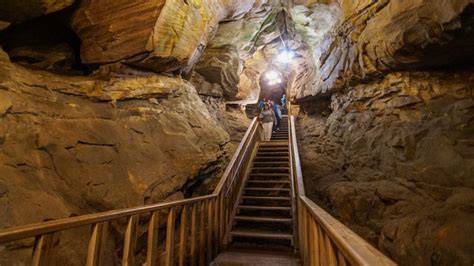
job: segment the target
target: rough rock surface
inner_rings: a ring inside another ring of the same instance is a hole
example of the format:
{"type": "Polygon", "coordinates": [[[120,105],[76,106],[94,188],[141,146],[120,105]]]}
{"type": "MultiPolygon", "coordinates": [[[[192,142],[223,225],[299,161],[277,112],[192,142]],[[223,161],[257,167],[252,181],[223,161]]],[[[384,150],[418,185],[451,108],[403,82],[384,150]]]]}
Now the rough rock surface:
{"type": "Polygon", "coordinates": [[[471,265],[474,261],[472,252],[474,229],[474,90],[473,71],[459,72],[431,72],[393,73],[380,80],[348,88],[347,92],[333,95],[330,105],[328,100],[320,99],[318,104],[312,102],[302,106],[309,114],[298,121],[300,135],[299,139],[306,185],[311,197],[402,265],[471,265]]]}
{"type": "Polygon", "coordinates": [[[217,167],[224,153],[224,147],[230,137],[213,119],[192,85],[182,79],[154,75],[132,76],[123,75],[105,79],[90,77],[67,77],[39,71],[31,71],[10,63],[3,51],[0,55],[0,173],[0,224],[1,228],[94,212],[158,202],[171,196],[186,193],[187,184],[191,182],[210,166],[217,167]]]}
{"type": "Polygon", "coordinates": [[[75,0],[53,0],[55,1],[47,0],[2,0],[0,7],[0,20],[10,22],[17,22],[29,19],[61,10],[73,4],[75,0]]]}
{"type": "Polygon", "coordinates": [[[191,66],[196,62],[222,20],[232,20],[241,18],[256,4],[262,4],[258,0],[227,0],[223,1],[205,0],[186,1],[158,0],[134,1],[123,0],[117,1],[112,5],[106,0],[93,1],[87,0],[81,2],[79,10],[75,13],[72,25],[82,40],[81,56],[84,63],[109,63],[123,60],[133,65],[158,71],[168,71],[181,70],[191,66]]]}
{"type": "Polygon", "coordinates": [[[300,98],[339,89],[354,82],[363,80],[381,73],[404,69],[437,67],[455,63],[469,62],[474,56],[472,47],[474,43],[472,31],[474,7],[471,0],[441,0],[395,1],[385,0],[371,1],[367,0],[361,1],[344,0],[329,5],[316,3],[308,3],[309,9],[305,6],[296,6],[292,11],[292,16],[296,24],[297,32],[306,37],[304,41],[312,47],[313,64],[316,70],[316,75],[310,79],[302,82],[301,89],[293,90],[292,96],[300,98]]]}

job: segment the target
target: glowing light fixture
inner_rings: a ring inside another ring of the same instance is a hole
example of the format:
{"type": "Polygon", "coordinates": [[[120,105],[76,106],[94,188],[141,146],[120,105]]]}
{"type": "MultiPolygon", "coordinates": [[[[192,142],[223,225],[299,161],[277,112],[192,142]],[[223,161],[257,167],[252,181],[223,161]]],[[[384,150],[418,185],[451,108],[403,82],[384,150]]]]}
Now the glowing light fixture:
{"type": "Polygon", "coordinates": [[[296,54],[292,51],[288,49],[284,49],[279,53],[277,57],[277,61],[285,64],[290,63],[293,58],[295,55],[296,54]]]}
{"type": "Polygon", "coordinates": [[[279,72],[275,70],[268,70],[265,74],[265,78],[267,79],[268,85],[272,86],[277,84],[282,83],[282,81],[281,76],[279,72]]]}

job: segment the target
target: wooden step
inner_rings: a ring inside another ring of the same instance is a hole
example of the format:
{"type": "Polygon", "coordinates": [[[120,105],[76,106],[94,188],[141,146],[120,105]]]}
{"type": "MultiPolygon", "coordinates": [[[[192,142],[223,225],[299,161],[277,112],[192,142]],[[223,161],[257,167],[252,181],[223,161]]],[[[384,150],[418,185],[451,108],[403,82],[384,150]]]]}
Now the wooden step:
{"type": "Polygon", "coordinates": [[[291,223],[293,219],[289,218],[285,218],[267,217],[249,216],[235,216],[235,220],[242,221],[262,222],[284,223],[291,223]]]}
{"type": "Polygon", "coordinates": [[[277,206],[279,207],[269,206],[262,206],[244,205],[240,205],[239,204],[238,209],[247,210],[252,210],[271,211],[291,211],[291,207],[283,207],[277,206]]]}
{"type": "Polygon", "coordinates": [[[291,158],[287,156],[283,156],[277,157],[279,156],[271,157],[258,156],[254,158],[256,159],[254,160],[264,160],[268,159],[277,160],[288,160],[291,158]]]}
{"type": "Polygon", "coordinates": [[[289,162],[287,161],[275,161],[267,162],[269,161],[261,162],[254,161],[253,165],[256,166],[254,165],[265,166],[275,166],[273,165],[288,166],[289,164],[289,162]]]}
{"type": "Polygon", "coordinates": [[[288,188],[268,188],[252,187],[245,187],[244,190],[247,191],[265,191],[284,192],[288,192],[291,190],[288,188]]]}
{"type": "Polygon", "coordinates": [[[293,235],[289,233],[285,233],[268,231],[250,231],[238,230],[234,230],[230,232],[231,236],[236,237],[244,237],[255,238],[276,239],[281,239],[292,240],[293,236],[293,235]]]}
{"type": "Polygon", "coordinates": [[[267,180],[248,180],[247,183],[256,184],[288,184],[291,182],[288,180],[279,181],[267,180]]]}
{"type": "Polygon", "coordinates": [[[242,195],[242,199],[253,200],[271,200],[288,201],[292,199],[289,197],[275,197],[257,196],[248,196],[244,195],[243,197],[242,195]]]}
{"type": "Polygon", "coordinates": [[[249,176],[253,177],[257,176],[264,177],[288,177],[289,179],[289,174],[287,173],[250,173],[251,174],[249,176]]]}

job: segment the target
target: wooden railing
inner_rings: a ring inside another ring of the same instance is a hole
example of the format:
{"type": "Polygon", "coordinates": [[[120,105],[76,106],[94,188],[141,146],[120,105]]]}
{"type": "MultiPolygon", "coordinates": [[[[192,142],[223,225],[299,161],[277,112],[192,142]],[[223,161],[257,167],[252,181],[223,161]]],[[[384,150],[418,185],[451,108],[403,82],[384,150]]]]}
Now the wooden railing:
{"type": "Polygon", "coordinates": [[[331,265],[396,265],[395,263],[348,228],[314,203],[313,201],[306,197],[301,168],[295,128],[295,117],[291,115],[289,124],[290,130],[290,143],[291,179],[293,184],[295,196],[296,216],[297,248],[300,254],[303,265],[331,265]]]}
{"type": "MultiPolygon", "coordinates": [[[[59,249],[57,241],[65,231],[85,227],[89,229],[90,236],[85,258],[82,259],[85,265],[111,265],[119,263],[110,259],[117,256],[107,249],[107,243],[111,242],[111,227],[126,226],[121,251],[121,265],[132,265],[145,261],[147,266],[160,265],[207,265],[225,246],[226,232],[230,231],[231,221],[236,209],[238,196],[241,192],[246,174],[257,144],[261,137],[260,126],[255,118],[249,127],[214,192],[210,195],[140,207],[124,209],[49,221],[35,224],[0,230],[0,253],[9,251],[7,247],[18,241],[34,238],[34,244],[32,248],[31,265],[48,265],[55,264],[54,259],[59,249]],[[145,258],[140,259],[136,258],[139,231],[147,238],[145,258]]],[[[67,247],[74,249],[78,247],[67,247]]]]}

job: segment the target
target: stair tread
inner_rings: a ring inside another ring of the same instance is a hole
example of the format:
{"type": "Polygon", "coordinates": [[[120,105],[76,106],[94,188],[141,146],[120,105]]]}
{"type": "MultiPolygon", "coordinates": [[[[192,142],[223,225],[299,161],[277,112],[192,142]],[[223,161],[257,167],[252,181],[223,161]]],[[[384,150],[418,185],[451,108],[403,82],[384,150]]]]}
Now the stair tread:
{"type": "Polygon", "coordinates": [[[289,173],[250,173],[250,176],[265,176],[282,177],[289,177],[289,173]]]}
{"type": "Polygon", "coordinates": [[[263,169],[267,170],[269,169],[280,170],[289,169],[289,167],[252,167],[252,169],[260,170],[263,169]]]}
{"type": "Polygon", "coordinates": [[[286,239],[291,240],[293,237],[293,235],[289,233],[276,232],[270,231],[255,231],[237,230],[233,230],[229,233],[233,236],[248,237],[262,238],[281,239],[286,239]]]}
{"type": "Polygon", "coordinates": [[[265,222],[272,222],[287,223],[291,223],[293,219],[289,218],[285,218],[271,217],[265,216],[267,217],[259,216],[249,216],[239,215],[234,217],[237,220],[246,221],[265,222]]]}
{"type": "Polygon", "coordinates": [[[288,188],[268,188],[252,187],[246,187],[243,189],[250,191],[290,191],[290,189],[288,188]]]}
{"type": "Polygon", "coordinates": [[[239,205],[238,208],[241,209],[258,210],[270,210],[277,211],[281,210],[286,211],[291,211],[291,207],[269,206],[264,206],[246,205],[239,205]]]}
{"type": "Polygon", "coordinates": [[[291,182],[288,180],[274,180],[276,181],[270,180],[248,180],[249,183],[266,184],[288,184],[291,182]]]}
{"type": "Polygon", "coordinates": [[[289,200],[292,198],[288,197],[281,197],[275,196],[277,197],[265,196],[249,196],[245,195],[241,197],[243,198],[241,199],[249,199],[266,200],[289,200]]]}

